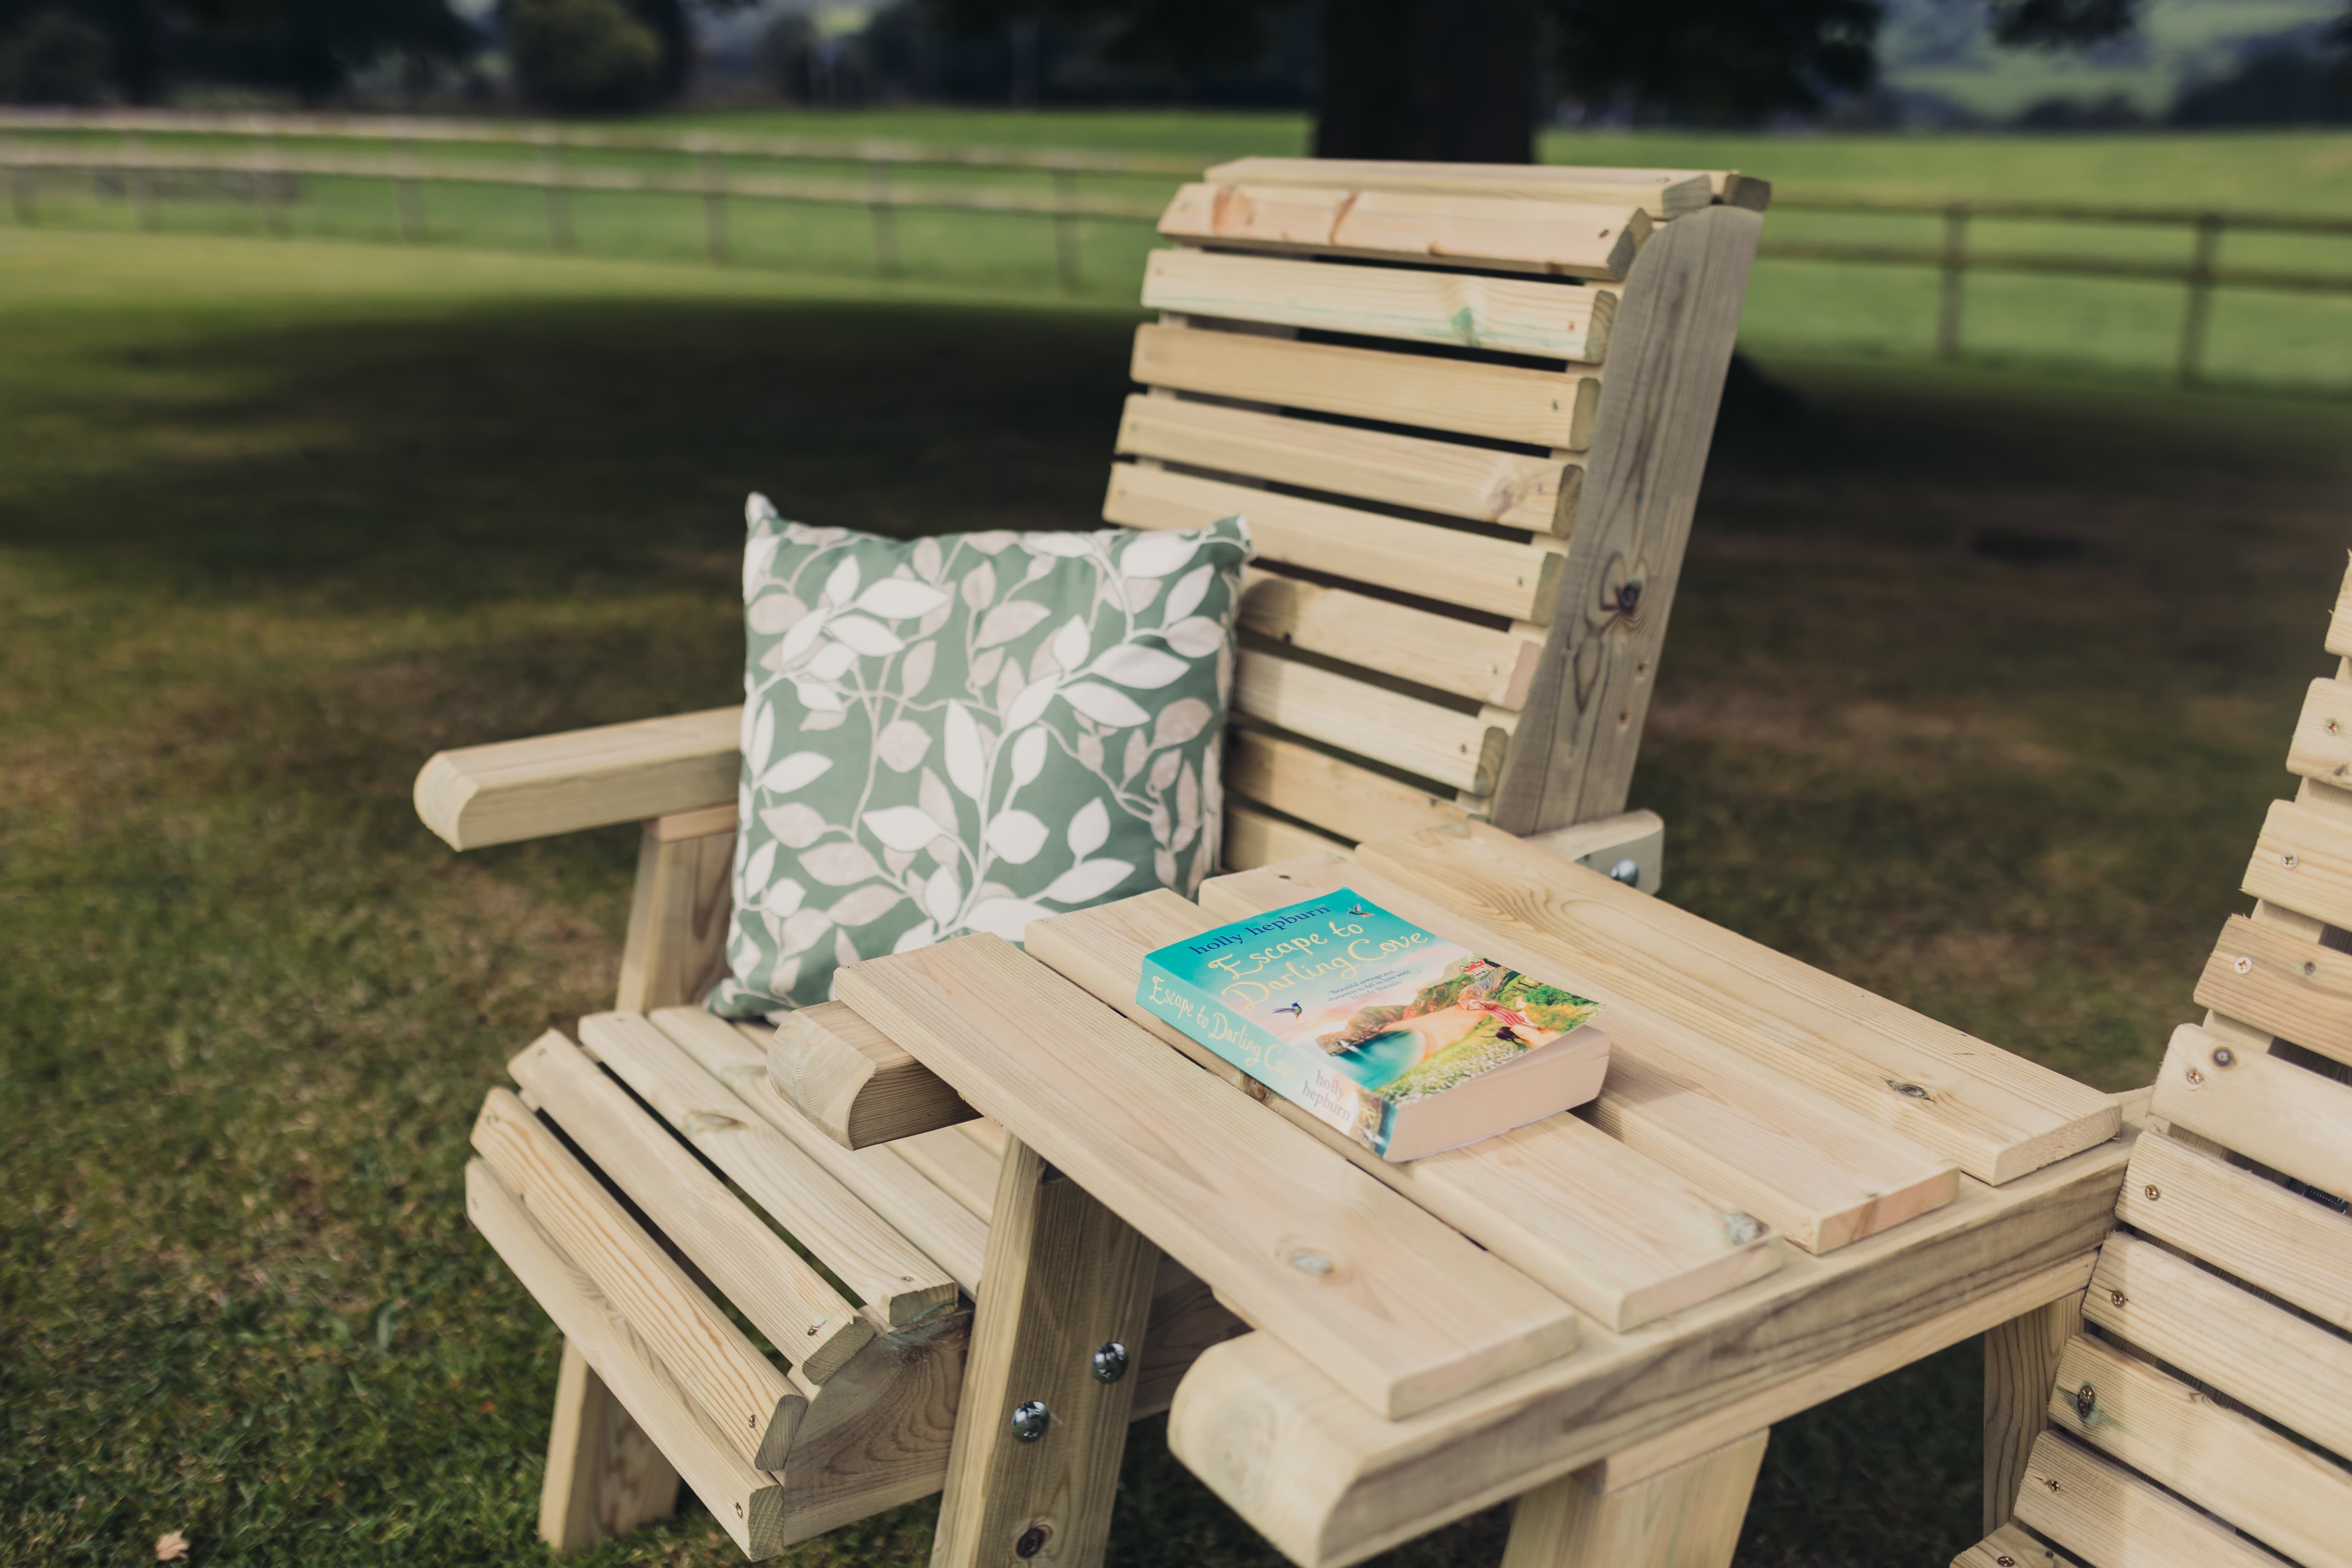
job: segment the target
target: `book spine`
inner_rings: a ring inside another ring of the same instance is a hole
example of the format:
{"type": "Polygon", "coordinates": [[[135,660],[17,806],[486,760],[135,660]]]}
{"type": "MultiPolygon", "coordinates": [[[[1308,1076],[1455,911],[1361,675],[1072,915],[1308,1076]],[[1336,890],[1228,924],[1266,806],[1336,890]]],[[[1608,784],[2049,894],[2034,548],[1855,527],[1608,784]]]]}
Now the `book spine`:
{"type": "Polygon", "coordinates": [[[1394,1108],[1322,1060],[1318,1053],[1304,1051],[1245,1019],[1201,987],[1177,977],[1157,963],[1145,960],[1138,1003],[1175,1028],[1324,1122],[1380,1154],[1389,1143],[1394,1108]]]}

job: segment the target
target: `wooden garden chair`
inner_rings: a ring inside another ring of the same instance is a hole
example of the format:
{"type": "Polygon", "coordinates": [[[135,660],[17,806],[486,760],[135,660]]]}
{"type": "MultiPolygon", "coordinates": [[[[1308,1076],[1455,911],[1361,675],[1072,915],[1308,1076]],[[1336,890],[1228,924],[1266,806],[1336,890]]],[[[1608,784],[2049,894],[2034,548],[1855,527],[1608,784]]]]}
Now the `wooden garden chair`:
{"type": "Polygon", "coordinates": [[[2273,804],[2241,885],[2255,900],[2251,915],[2230,917],[2194,992],[2207,1016],[2174,1031],[2114,1214],[2116,1223],[2085,1293],[2056,1302],[2014,1338],[1995,1369],[2022,1411],[2049,1419],[2011,1427],[2011,1447],[1987,1455],[1988,1538],[1956,1560],[1955,1568],[2085,1564],[2111,1568],[2277,1568],[2282,1556],[2310,1568],[2352,1563],[2352,577],[2347,577],[2325,641],[2339,669],[2311,683],[2285,763],[2301,780],[2294,801],[2273,804]]]}
{"type": "MultiPolygon", "coordinates": [[[[1241,870],[1365,841],[1474,823],[1541,841],[1532,864],[1588,865],[1646,891],[1657,886],[1663,825],[1624,802],[1769,187],[1728,174],[1243,160],[1182,189],[1164,215],[1142,297],[1161,317],[1140,329],[1103,515],[1124,526],[1176,529],[1245,512],[1260,550],[1246,582],[1226,780],[1225,864],[1241,870]]],[[[727,709],[441,752],[417,778],[419,816],[458,850],[629,821],[646,824],[614,1012],[531,1044],[483,1108],[467,1176],[469,1214],[567,1335],[542,1499],[541,1534],[560,1551],[624,1532],[671,1508],[680,1475],[752,1556],[947,1486],[940,1563],[978,1563],[997,1444],[954,1441],[967,1366],[994,1382],[1054,1349],[1034,1248],[1052,1244],[1074,1289],[1138,1328],[1143,1347],[1090,1439],[1097,1456],[1060,1535],[1019,1534],[1011,1555],[1086,1565],[1099,1558],[1110,1492],[1098,1469],[1127,1420],[1164,1408],[1194,1358],[1244,1327],[1198,1278],[1129,1244],[1130,1232],[967,1109],[930,1073],[836,1004],[796,1016],[803,1049],[767,1071],[768,1030],[726,1024],[692,1006],[720,972],[736,818],[738,710],[727,709]],[[710,1297],[722,1295],[790,1365],[783,1371],[710,1297]]],[[[1736,1284],[1778,1243],[1735,1226],[1695,1279],[1736,1284]]],[[[1762,1438],[1702,1477],[1738,1521],[1762,1438]]],[[[1687,1283],[1602,1308],[1620,1329],[1686,1300],[1687,1283]]],[[[2065,1289],[2040,1278],[1991,1302],[2008,1317],[2065,1289]]],[[[1834,1246],[1895,1216],[1845,1215],[1807,1243],[1834,1246]]],[[[2105,1136],[2095,1113],[2068,1122],[2074,1148],[2105,1136]]]]}

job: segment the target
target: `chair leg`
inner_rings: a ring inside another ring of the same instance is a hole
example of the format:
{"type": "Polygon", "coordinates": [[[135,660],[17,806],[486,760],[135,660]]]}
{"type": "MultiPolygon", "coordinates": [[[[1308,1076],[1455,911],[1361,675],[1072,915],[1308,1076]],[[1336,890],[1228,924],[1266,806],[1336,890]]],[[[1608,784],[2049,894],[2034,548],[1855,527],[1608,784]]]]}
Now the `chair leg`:
{"type": "Polygon", "coordinates": [[[679,1482],[677,1474],[592,1369],[570,1340],[565,1341],[541,1504],[540,1534],[557,1553],[576,1551],[626,1533],[673,1510],[679,1482]]]}
{"type": "Polygon", "coordinates": [[[2009,1521],[2024,1476],[2031,1448],[2047,1424],[2048,1408],[2060,1355],[2067,1341],[2082,1329],[2084,1297],[2078,1292],[2009,1321],[1985,1333],[1984,1454],[1982,1521],[1987,1535],[2009,1521]]]}
{"type": "Polygon", "coordinates": [[[1565,1476],[1521,1495],[1516,1502],[1502,1568],[1727,1568],[1735,1550],[1769,1436],[1769,1428],[1614,1492],[1598,1492],[1578,1474],[1565,1476]]]}
{"type": "Polygon", "coordinates": [[[1159,1258],[1154,1246],[1017,1140],[1010,1140],[1000,1173],[931,1568],[1017,1568],[1031,1562],[1060,1568],[1096,1568],[1102,1563],[1159,1258]],[[1114,1344],[1122,1349],[1104,1368],[1118,1374],[1104,1382],[1096,1372],[1096,1352],[1114,1344]],[[1044,1411],[1016,1436],[1015,1415],[1033,1404],[1044,1411]]]}

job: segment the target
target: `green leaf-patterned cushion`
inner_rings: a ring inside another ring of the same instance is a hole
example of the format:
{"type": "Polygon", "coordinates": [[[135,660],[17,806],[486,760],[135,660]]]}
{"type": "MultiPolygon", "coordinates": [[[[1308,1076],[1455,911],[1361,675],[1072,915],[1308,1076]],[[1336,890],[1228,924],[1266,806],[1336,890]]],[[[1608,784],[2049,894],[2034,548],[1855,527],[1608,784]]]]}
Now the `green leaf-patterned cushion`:
{"type": "Polygon", "coordinates": [[[730,973],[709,999],[713,1012],[745,1018],[828,999],[837,966],[977,931],[1018,942],[1031,919],[1167,886],[1189,896],[1216,863],[1221,820],[1220,752],[1234,667],[1232,625],[1249,534],[1239,518],[1192,531],[988,532],[901,541],[785,521],[756,493],[747,502],[747,668],[730,973]]]}

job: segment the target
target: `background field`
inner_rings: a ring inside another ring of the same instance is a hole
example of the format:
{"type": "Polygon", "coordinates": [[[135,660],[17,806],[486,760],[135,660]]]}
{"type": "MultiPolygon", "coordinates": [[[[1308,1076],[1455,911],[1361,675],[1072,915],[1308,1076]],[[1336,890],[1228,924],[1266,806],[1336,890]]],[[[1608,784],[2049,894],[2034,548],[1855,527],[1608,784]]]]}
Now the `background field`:
{"type": "MultiPolygon", "coordinates": [[[[762,487],[791,513],[895,532],[1091,521],[1125,380],[1129,310],[688,266],[310,242],[32,230],[0,236],[0,1563],[121,1564],[182,1529],[203,1563],[545,1563],[531,1529],[557,1336],[461,1219],[457,1192],[467,1122],[509,1052],[612,995],[634,847],[625,828],[454,857],[415,823],[409,781],[436,748],[726,702],[741,655],[734,585],[742,492],[762,487]]],[[[2345,557],[2352,416],[2341,405],[1807,356],[1760,332],[1766,367],[1804,395],[1801,415],[1717,443],[1633,799],[1669,817],[1668,898],[2105,1088],[2146,1082],[2224,914],[2279,766],[2345,557]]],[[[1979,1359],[1971,1344],[1777,1429],[1739,1562],[1748,1568],[1939,1563],[1976,1535],[1979,1359]]],[[[1274,1568],[1276,1560],[1169,1458],[1156,1421],[1132,1441],[1112,1552],[1133,1568],[1274,1568]]],[[[929,1503],[803,1546],[793,1563],[896,1568],[927,1560],[929,1503]]],[[[583,1563],[722,1564],[733,1551],[693,1511],[583,1563]]],[[[1490,1513],[1393,1554],[1391,1568],[1491,1564],[1503,1521],[1490,1513]]]]}
{"type": "MultiPolygon", "coordinates": [[[[1547,162],[1748,169],[1771,178],[1785,199],[1768,222],[1767,242],[1933,247],[1941,242],[1940,217],[1803,211],[1805,199],[2032,200],[2352,216],[2352,136],[2328,132],[1938,136],[1549,132],[1542,141],[1547,162]]],[[[1306,150],[1307,123],[1297,115],[1115,111],[1014,112],[912,109],[682,115],[630,122],[647,131],[702,129],[841,139],[871,136],[950,146],[1063,147],[1213,159],[1306,150]]],[[[2177,283],[1979,272],[1968,281],[1965,356],[1979,364],[2096,372],[2133,381],[2170,374],[2178,347],[2185,291],[2177,283]]],[[[1938,279],[1927,268],[1769,259],[1759,267],[1746,321],[1751,344],[1760,351],[1916,361],[1932,353],[1938,279]]],[[[2224,289],[2217,295],[2206,366],[2223,384],[2336,394],[2352,390],[2352,295],[2224,289]]],[[[894,240],[901,277],[916,283],[1045,291],[1056,286],[1052,224],[1037,217],[920,212],[898,216],[894,240]]],[[[729,205],[732,265],[844,277],[871,277],[877,265],[871,222],[865,209],[735,201],[729,205]]],[[[699,261],[705,246],[701,204],[694,196],[578,193],[570,197],[576,245],[589,255],[699,261]]],[[[549,243],[545,207],[535,191],[434,184],[424,195],[425,243],[543,250],[549,243]]],[[[2189,229],[1978,219],[1969,239],[1979,249],[2186,264],[2192,244],[2189,229]]],[[[310,177],[285,222],[294,236],[392,241],[400,228],[388,181],[310,177]]],[[[1153,236],[1146,223],[1089,221],[1079,226],[1081,295],[1106,303],[1132,300],[1153,236]]],[[[2352,277],[2352,237],[2241,233],[2224,238],[2222,264],[2352,277]]],[[[122,194],[95,198],[79,180],[45,187],[36,215],[45,225],[128,232],[134,217],[122,194]]],[[[164,201],[157,221],[166,231],[264,234],[270,218],[251,202],[164,201]]],[[[895,173],[895,182],[1050,188],[1041,174],[932,168],[895,173]]],[[[1086,175],[1075,189],[1157,206],[1174,185],[1171,178],[1086,175]]],[[[688,159],[656,154],[572,153],[580,164],[690,169],[688,159]]],[[[864,181],[863,164],[768,165],[819,178],[864,181]]],[[[213,143],[243,158],[247,142],[213,143]]]]}

